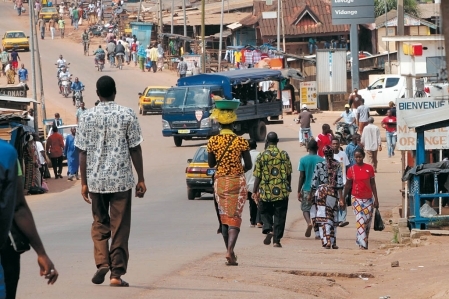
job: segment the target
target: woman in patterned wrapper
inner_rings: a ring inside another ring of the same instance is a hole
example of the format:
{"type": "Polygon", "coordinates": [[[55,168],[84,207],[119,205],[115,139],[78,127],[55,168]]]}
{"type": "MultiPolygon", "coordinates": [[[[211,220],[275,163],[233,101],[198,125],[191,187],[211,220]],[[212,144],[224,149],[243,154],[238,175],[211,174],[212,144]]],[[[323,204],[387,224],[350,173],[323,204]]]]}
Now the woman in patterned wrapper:
{"type": "Polygon", "coordinates": [[[312,180],[312,184],[311,188],[310,197],[315,196],[314,205],[314,209],[311,209],[311,217],[313,218],[314,224],[318,227],[323,247],[328,248],[338,249],[336,242],[336,230],[338,222],[338,206],[344,206],[344,203],[342,191],[344,186],[341,166],[339,162],[333,158],[334,154],[332,148],[327,144],[323,149],[325,161],[317,163],[312,180]]]}
{"type": "Polygon", "coordinates": [[[247,190],[245,177],[244,173],[252,168],[252,165],[248,141],[243,138],[236,135],[233,131],[233,123],[237,117],[233,110],[225,110],[215,109],[211,115],[221,124],[220,134],[210,138],[207,146],[209,167],[216,168],[214,184],[214,194],[216,207],[219,218],[220,226],[217,232],[222,234],[227,251],[226,257],[228,266],[238,266],[237,257],[234,252],[234,248],[239,234],[242,221],[242,213],[247,196],[247,190]],[[244,167],[241,161],[242,157],[244,161],[244,167]]]}

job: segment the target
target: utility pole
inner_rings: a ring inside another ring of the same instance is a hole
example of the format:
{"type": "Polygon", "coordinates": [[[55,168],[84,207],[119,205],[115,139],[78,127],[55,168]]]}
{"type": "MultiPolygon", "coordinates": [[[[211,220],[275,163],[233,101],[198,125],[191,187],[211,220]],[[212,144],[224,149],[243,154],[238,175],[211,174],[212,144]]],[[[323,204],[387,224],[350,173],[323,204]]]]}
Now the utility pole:
{"type": "Polygon", "coordinates": [[[30,11],[29,10],[30,19],[29,17],[30,23],[30,28],[31,32],[30,37],[31,62],[32,70],[32,91],[33,89],[32,95],[32,99],[36,101],[34,103],[33,101],[34,119],[34,127],[36,132],[38,132],[39,128],[38,114],[37,103],[37,94],[36,79],[35,56],[35,43],[37,43],[35,40],[35,29],[36,31],[34,20],[34,8],[31,4],[29,7],[30,11]]]}
{"type": "MultiPolygon", "coordinates": [[[[387,8],[387,4],[386,0],[384,0],[385,12],[385,24],[386,36],[388,36],[388,23],[387,12],[388,14],[387,8]]],[[[389,68],[388,73],[391,74],[391,65],[390,56],[389,43],[387,40],[386,44],[387,50],[387,56],[388,66],[389,68]]]]}
{"type": "Polygon", "coordinates": [[[159,30],[161,35],[163,32],[163,21],[162,16],[163,18],[162,6],[163,8],[162,4],[162,0],[159,0],[159,25],[160,29],[159,30]]]}
{"type": "Polygon", "coordinates": [[[205,39],[205,0],[201,0],[201,34],[202,54],[201,63],[202,73],[206,73],[206,58],[205,39]]]}
{"type": "Polygon", "coordinates": [[[218,70],[216,71],[220,71],[221,69],[222,52],[222,48],[223,30],[223,24],[224,6],[224,0],[221,0],[221,16],[220,25],[219,44],[218,63],[218,70]]]}
{"type": "Polygon", "coordinates": [[[173,18],[174,12],[174,0],[172,0],[171,5],[171,34],[175,33],[174,32],[174,26],[173,21],[174,23],[174,16],[173,18]]]}
{"type": "Polygon", "coordinates": [[[442,24],[442,32],[444,36],[444,43],[446,55],[446,72],[449,65],[449,1],[441,1],[441,14],[440,21],[442,24]],[[443,20],[447,19],[446,20],[446,21],[443,20]]]}
{"type": "Polygon", "coordinates": [[[280,7],[281,11],[282,25],[282,34],[283,50],[284,54],[286,51],[286,47],[285,30],[285,25],[283,9],[283,1],[281,0],[281,9],[280,7]]]}
{"type": "Polygon", "coordinates": [[[139,5],[137,18],[136,22],[139,22],[141,13],[142,1],[143,0],[140,0],[139,5]]]}
{"type": "Polygon", "coordinates": [[[38,65],[39,78],[40,86],[40,99],[42,114],[42,120],[44,120],[47,118],[46,115],[46,110],[44,92],[43,80],[42,71],[41,60],[40,55],[39,44],[37,36],[36,30],[34,31],[35,35],[35,42],[36,40],[35,46],[38,65]]]}
{"type": "Polygon", "coordinates": [[[184,31],[184,35],[186,38],[187,34],[186,18],[186,10],[185,1],[187,0],[181,0],[183,1],[182,3],[183,15],[184,21],[183,25],[184,25],[183,27],[184,31]]]}
{"type": "Polygon", "coordinates": [[[352,59],[351,68],[352,85],[352,89],[356,89],[355,88],[359,89],[359,64],[358,49],[359,45],[358,40],[358,24],[351,24],[350,27],[350,50],[352,59]]]}
{"type": "Polygon", "coordinates": [[[280,27],[281,29],[280,20],[280,0],[278,0],[277,3],[277,50],[279,53],[280,49],[280,27]]]}

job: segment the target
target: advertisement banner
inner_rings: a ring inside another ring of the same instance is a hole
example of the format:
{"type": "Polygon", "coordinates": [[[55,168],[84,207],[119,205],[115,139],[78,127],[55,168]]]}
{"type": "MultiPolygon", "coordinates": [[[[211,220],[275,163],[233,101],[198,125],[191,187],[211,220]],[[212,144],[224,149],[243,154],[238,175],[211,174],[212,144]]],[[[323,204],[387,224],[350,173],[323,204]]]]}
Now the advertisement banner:
{"type": "MultiPolygon", "coordinates": [[[[408,99],[402,98],[397,100],[396,104],[397,112],[397,138],[396,149],[401,150],[416,150],[417,135],[414,129],[408,128],[405,118],[410,119],[415,117],[420,119],[432,111],[449,105],[448,101],[436,100],[433,98],[414,98],[408,99]]],[[[448,140],[449,127],[445,127],[427,131],[424,132],[425,140],[425,150],[438,149],[449,149],[448,140]]]]}
{"type": "Polygon", "coordinates": [[[317,107],[317,90],[316,81],[308,81],[306,82],[301,82],[300,85],[300,94],[301,106],[305,104],[306,105],[307,105],[309,109],[316,109],[317,107]]]}

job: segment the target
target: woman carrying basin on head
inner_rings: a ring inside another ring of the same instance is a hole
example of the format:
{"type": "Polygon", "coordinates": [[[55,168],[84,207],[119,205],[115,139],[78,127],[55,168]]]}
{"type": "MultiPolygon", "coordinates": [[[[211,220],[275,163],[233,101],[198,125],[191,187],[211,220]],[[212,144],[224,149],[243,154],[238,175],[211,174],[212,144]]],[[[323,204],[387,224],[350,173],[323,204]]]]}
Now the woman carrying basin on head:
{"type": "Polygon", "coordinates": [[[251,157],[249,153],[249,145],[247,141],[233,132],[233,122],[238,118],[233,110],[227,110],[215,109],[212,114],[212,118],[215,118],[221,124],[221,129],[219,134],[210,138],[207,146],[208,156],[208,163],[211,168],[216,167],[214,186],[214,194],[218,211],[221,226],[217,232],[222,233],[225,245],[227,249],[226,259],[227,259],[226,265],[233,266],[238,265],[236,256],[234,253],[234,248],[240,231],[242,211],[247,197],[247,191],[244,173],[252,168],[251,157]],[[241,160],[243,156],[244,164],[243,167],[241,160]]]}

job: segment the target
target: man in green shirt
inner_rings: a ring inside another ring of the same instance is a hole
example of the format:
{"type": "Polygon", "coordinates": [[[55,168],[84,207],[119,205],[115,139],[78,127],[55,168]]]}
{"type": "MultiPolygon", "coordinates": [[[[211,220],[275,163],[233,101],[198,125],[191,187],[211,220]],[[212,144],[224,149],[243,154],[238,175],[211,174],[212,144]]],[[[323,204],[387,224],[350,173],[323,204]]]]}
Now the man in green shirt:
{"type": "Polygon", "coordinates": [[[62,18],[58,20],[58,25],[60,31],[61,37],[62,38],[64,38],[65,24],[64,18],[63,20],[62,18]]]}
{"type": "Polygon", "coordinates": [[[78,7],[75,7],[72,12],[73,19],[73,23],[75,30],[78,30],[79,14],[79,12],[78,7]]]}
{"type": "Polygon", "coordinates": [[[259,203],[260,214],[263,224],[262,233],[267,235],[264,241],[265,246],[271,244],[271,238],[273,238],[273,247],[282,247],[280,242],[284,232],[288,206],[288,198],[291,191],[291,183],[292,165],[287,152],[280,150],[277,146],[279,140],[276,132],[270,132],[267,136],[267,148],[257,158],[255,165],[254,174],[255,180],[252,199],[259,203]]]}

